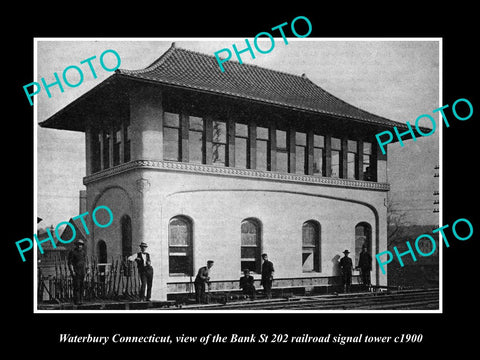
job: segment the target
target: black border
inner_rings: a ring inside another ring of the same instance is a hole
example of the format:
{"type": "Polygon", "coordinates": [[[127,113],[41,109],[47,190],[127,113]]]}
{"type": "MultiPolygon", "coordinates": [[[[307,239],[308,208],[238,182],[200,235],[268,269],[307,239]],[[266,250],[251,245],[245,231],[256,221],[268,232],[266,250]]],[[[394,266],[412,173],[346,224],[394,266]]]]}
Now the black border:
{"type": "Polygon", "coordinates": [[[250,344],[170,345],[148,344],[132,346],[118,345],[58,344],[59,333],[92,334],[111,336],[116,333],[127,335],[187,335],[201,336],[210,333],[229,336],[233,333],[244,335],[282,333],[293,335],[309,334],[313,336],[362,334],[392,336],[402,334],[424,334],[421,344],[338,345],[334,344],[287,344],[305,356],[308,351],[345,353],[369,350],[371,356],[384,356],[428,350],[429,355],[457,346],[465,351],[475,344],[475,322],[471,321],[476,311],[476,251],[478,247],[478,215],[474,212],[476,173],[475,145],[478,92],[474,93],[474,71],[477,60],[473,29],[475,22],[468,13],[475,13],[475,8],[457,3],[447,10],[440,8],[421,12],[405,3],[378,8],[361,5],[353,7],[345,2],[336,9],[329,9],[319,2],[312,10],[277,4],[281,12],[263,11],[245,4],[221,3],[209,10],[205,5],[200,12],[186,6],[183,10],[166,8],[160,3],[157,8],[122,8],[122,4],[104,14],[93,8],[60,14],[33,12],[18,19],[22,32],[12,35],[12,29],[3,29],[8,39],[5,46],[14,51],[15,56],[4,56],[7,79],[4,122],[9,136],[2,142],[4,157],[3,183],[7,199],[4,203],[6,218],[4,281],[4,320],[11,314],[15,315],[6,325],[5,343],[11,348],[24,345],[52,355],[53,346],[61,357],[64,351],[81,355],[99,351],[124,351],[127,347],[153,354],[164,354],[165,350],[183,351],[194,350],[199,353],[232,354],[216,352],[233,347],[248,352],[252,346],[255,353],[285,349],[286,344],[250,344]],[[451,104],[459,98],[467,98],[474,106],[474,116],[467,121],[450,120],[450,128],[443,129],[443,223],[451,224],[459,218],[469,218],[475,229],[473,237],[467,241],[450,240],[450,248],[444,248],[444,314],[436,314],[126,314],[33,314],[32,255],[22,264],[14,242],[33,234],[33,108],[29,107],[22,87],[33,80],[33,37],[40,37],[212,37],[250,37],[300,15],[308,17],[313,25],[312,37],[443,37],[443,104],[451,104]]]}

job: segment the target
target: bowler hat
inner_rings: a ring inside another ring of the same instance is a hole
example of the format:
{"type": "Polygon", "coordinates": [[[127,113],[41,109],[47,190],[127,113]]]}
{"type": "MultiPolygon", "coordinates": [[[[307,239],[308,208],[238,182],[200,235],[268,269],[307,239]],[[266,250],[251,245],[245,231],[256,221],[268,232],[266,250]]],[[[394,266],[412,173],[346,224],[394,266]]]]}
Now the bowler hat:
{"type": "Polygon", "coordinates": [[[345,250],[343,253],[347,254],[351,252],[349,250],[345,250]]]}
{"type": "Polygon", "coordinates": [[[148,247],[148,245],[144,242],[143,242],[138,246],[143,247],[148,247]]]}

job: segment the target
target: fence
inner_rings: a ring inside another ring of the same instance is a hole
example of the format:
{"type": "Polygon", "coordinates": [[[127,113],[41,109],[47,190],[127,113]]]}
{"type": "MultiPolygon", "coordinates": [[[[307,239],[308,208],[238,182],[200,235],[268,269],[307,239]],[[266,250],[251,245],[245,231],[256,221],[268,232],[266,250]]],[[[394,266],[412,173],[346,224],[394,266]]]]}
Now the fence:
{"type": "MultiPolygon", "coordinates": [[[[140,280],[136,265],[129,261],[121,259],[113,259],[108,263],[99,263],[96,258],[90,258],[86,264],[86,275],[84,281],[84,292],[83,297],[84,301],[109,300],[140,300],[140,280]]],[[[66,258],[56,257],[53,262],[53,265],[38,267],[38,279],[37,286],[38,302],[52,301],[59,302],[69,302],[73,301],[73,281],[69,271],[66,258]]]]}

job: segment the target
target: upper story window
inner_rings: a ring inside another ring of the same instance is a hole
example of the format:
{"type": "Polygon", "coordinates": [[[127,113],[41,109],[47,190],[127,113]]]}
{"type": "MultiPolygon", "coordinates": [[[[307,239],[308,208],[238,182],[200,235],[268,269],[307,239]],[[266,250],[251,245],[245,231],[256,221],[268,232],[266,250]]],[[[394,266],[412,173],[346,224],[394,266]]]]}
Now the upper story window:
{"type": "Polygon", "coordinates": [[[203,137],[204,127],[204,121],[201,117],[189,116],[189,135],[188,139],[189,157],[189,162],[198,163],[203,163],[204,153],[203,137]]]}
{"type": "MultiPolygon", "coordinates": [[[[372,181],[376,181],[376,161],[372,156],[373,149],[372,143],[359,140],[345,140],[327,135],[321,135],[312,130],[303,131],[276,129],[253,123],[231,122],[214,119],[208,116],[200,117],[170,112],[164,112],[163,140],[164,160],[171,161],[181,161],[225,167],[231,167],[288,173],[304,174],[328,177],[372,181]]],[[[118,164],[119,150],[124,145],[124,157],[129,159],[129,137],[125,133],[122,140],[116,132],[112,133],[113,140],[103,138],[100,144],[113,143],[114,151],[103,151],[104,162],[112,162],[108,157],[112,155],[114,165],[118,164]]],[[[127,123],[124,129],[130,128],[127,123]]]]}
{"type": "Polygon", "coordinates": [[[295,135],[295,172],[299,174],[306,174],[306,155],[307,153],[306,148],[307,144],[306,143],[306,133],[302,132],[296,132],[295,135]]]}
{"type": "Polygon", "coordinates": [[[358,160],[357,151],[357,141],[349,140],[347,142],[347,178],[350,179],[358,179],[358,173],[357,168],[358,170],[357,164],[358,160]]]}
{"type": "Polygon", "coordinates": [[[340,162],[341,144],[341,140],[337,138],[332,137],[331,140],[331,171],[330,176],[335,178],[339,178],[340,176],[340,162]]]}
{"type": "Polygon", "coordinates": [[[227,131],[226,122],[214,120],[212,123],[212,132],[213,130],[212,139],[212,164],[219,166],[226,166],[227,137],[227,131]]]}
{"type": "Polygon", "coordinates": [[[257,126],[256,131],[256,169],[263,170],[270,170],[269,165],[269,129],[265,127],[257,126]]]}
{"type": "Polygon", "coordinates": [[[372,147],[372,143],[368,142],[363,142],[363,161],[362,165],[363,169],[363,180],[368,181],[376,181],[376,176],[375,178],[374,172],[371,166],[372,147]]]}
{"type": "Polygon", "coordinates": [[[119,127],[114,130],[113,135],[113,165],[115,166],[121,163],[121,151],[122,139],[121,128],[119,127]]]}
{"type": "Polygon", "coordinates": [[[102,135],[103,149],[103,168],[106,169],[110,167],[110,140],[111,136],[109,131],[103,131],[101,137],[102,135]]]}
{"type": "Polygon", "coordinates": [[[248,130],[248,125],[240,123],[235,123],[235,167],[247,169],[248,168],[249,160],[248,162],[249,154],[248,147],[249,143],[248,130]]]}
{"type": "Polygon", "coordinates": [[[181,144],[180,139],[180,119],[179,114],[174,113],[164,112],[164,129],[163,140],[164,160],[176,161],[180,161],[180,148],[181,144]]]}
{"type": "Polygon", "coordinates": [[[283,130],[276,130],[276,171],[281,172],[288,172],[288,162],[289,158],[288,149],[287,132],[283,130]]]}
{"type": "Polygon", "coordinates": [[[313,137],[313,174],[315,175],[326,176],[325,171],[325,163],[324,159],[325,153],[324,149],[325,147],[325,141],[324,136],[314,134],[313,137]]]}
{"type": "Polygon", "coordinates": [[[124,136],[124,162],[129,162],[131,159],[131,127],[129,122],[128,122],[123,125],[124,136]]]}

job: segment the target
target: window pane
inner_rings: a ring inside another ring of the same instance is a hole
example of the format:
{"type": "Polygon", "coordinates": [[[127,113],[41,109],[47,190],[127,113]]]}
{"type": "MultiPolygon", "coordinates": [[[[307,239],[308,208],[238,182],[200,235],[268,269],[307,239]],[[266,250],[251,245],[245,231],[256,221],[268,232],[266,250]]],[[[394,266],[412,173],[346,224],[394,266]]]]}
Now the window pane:
{"type": "Polygon", "coordinates": [[[179,128],[180,126],[179,114],[174,113],[164,112],[164,126],[179,128]]]}
{"type": "Polygon", "coordinates": [[[260,170],[267,170],[267,164],[268,158],[267,160],[268,146],[268,142],[263,140],[257,140],[256,155],[256,168],[260,170]]]}
{"type": "Polygon", "coordinates": [[[189,116],[189,128],[190,130],[203,131],[203,119],[199,117],[191,116],[189,116]]]}
{"type": "Polygon", "coordinates": [[[303,245],[306,246],[316,246],[317,242],[317,236],[318,238],[316,226],[311,223],[305,223],[302,228],[302,237],[303,245]]]}
{"type": "Polygon", "coordinates": [[[277,167],[276,171],[280,172],[284,172],[287,173],[288,171],[288,154],[286,151],[282,151],[282,152],[277,151],[276,156],[276,167],[277,167]]]}
{"type": "Polygon", "coordinates": [[[203,157],[203,134],[202,132],[194,131],[190,131],[189,134],[188,145],[189,143],[189,162],[196,163],[202,163],[203,157]]]}
{"type": "Polygon", "coordinates": [[[372,144],[369,142],[364,142],[363,145],[363,153],[366,154],[371,155],[372,151],[372,144]]]}
{"type": "Polygon", "coordinates": [[[242,168],[247,168],[247,139],[238,137],[235,140],[235,167],[242,168]]]}
{"type": "Polygon", "coordinates": [[[314,148],[314,155],[313,174],[324,176],[323,171],[323,149],[319,148],[314,148]]]}
{"type": "Polygon", "coordinates": [[[363,154],[363,180],[367,181],[371,181],[375,180],[373,178],[372,170],[370,166],[370,155],[363,154]]]}
{"type": "Polygon", "coordinates": [[[268,128],[258,126],[256,129],[256,133],[257,139],[269,140],[269,133],[268,128]]]}
{"type": "Polygon", "coordinates": [[[110,134],[108,131],[104,131],[103,134],[103,156],[104,168],[109,168],[110,164],[109,165],[110,155],[109,151],[110,145],[110,134]]]}
{"type": "Polygon", "coordinates": [[[226,144],[226,124],[225,122],[217,121],[213,121],[213,135],[212,142],[226,144]]]}
{"type": "Polygon", "coordinates": [[[352,140],[348,140],[347,143],[348,148],[348,152],[352,152],[356,153],[357,151],[357,141],[352,140]]]}
{"type": "Polygon", "coordinates": [[[286,131],[278,130],[276,130],[276,142],[277,150],[281,149],[282,150],[287,150],[287,136],[286,131]]]}
{"type": "Polygon", "coordinates": [[[296,145],[299,145],[306,146],[306,134],[301,132],[297,132],[295,133],[296,141],[296,145]]]}
{"type": "Polygon", "coordinates": [[[189,275],[190,273],[189,269],[191,268],[190,261],[190,257],[186,256],[180,256],[170,255],[169,258],[169,273],[172,274],[184,274],[189,275]]]}
{"type": "Polygon", "coordinates": [[[248,259],[255,260],[257,256],[257,247],[242,247],[241,250],[241,259],[246,260],[244,259],[248,259]]]}
{"type": "Polygon", "coordinates": [[[371,250],[371,227],[367,224],[360,224],[355,227],[355,265],[359,264],[358,263],[359,257],[363,246],[367,246],[367,251],[370,252],[371,250]]]}
{"type": "Polygon", "coordinates": [[[212,164],[214,165],[221,166],[225,166],[226,162],[225,161],[226,155],[225,157],[226,149],[226,145],[217,143],[213,143],[212,146],[212,164]]]}
{"type": "Polygon", "coordinates": [[[340,155],[339,151],[332,150],[331,153],[331,177],[335,177],[337,178],[339,177],[340,161],[340,155]]]}
{"type": "Polygon", "coordinates": [[[300,174],[304,174],[305,172],[305,147],[303,146],[296,146],[296,165],[295,172],[300,174]]]}
{"type": "Polygon", "coordinates": [[[305,250],[304,248],[302,255],[302,263],[303,271],[306,272],[310,272],[314,271],[314,254],[313,249],[309,249],[305,250]]]}
{"type": "Polygon", "coordinates": [[[314,147],[323,148],[324,148],[324,136],[314,134],[314,147]]]}
{"type": "Polygon", "coordinates": [[[164,160],[179,161],[179,157],[180,153],[179,148],[179,130],[171,128],[164,128],[164,137],[163,141],[164,145],[164,160]]]}
{"type": "Polygon", "coordinates": [[[173,219],[169,225],[169,245],[172,246],[180,246],[178,245],[189,246],[190,244],[190,235],[188,223],[181,219],[173,219]]]}
{"type": "Polygon", "coordinates": [[[331,149],[334,150],[341,150],[341,140],[337,138],[332,137],[331,140],[331,149]]]}
{"type": "Polygon", "coordinates": [[[237,136],[246,137],[244,138],[248,137],[248,127],[246,124],[236,123],[235,126],[235,135],[237,136]]]}
{"type": "Polygon", "coordinates": [[[256,246],[258,245],[257,240],[257,229],[256,225],[250,222],[243,222],[241,228],[241,245],[243,246],[245,245],[256,246]]]}
{"type": "Polygon", "coordinates": [[[130,153],[130,146],[131,132],[131,128],[129,123],[125,125],[124,130],[124,142],[125,140],[124,147],[124,162],[127,162],[131,160],[130,153]]]}
{"type": "Polygon", "coordinates": [[[356,154],[354,153],[349,152],[347,155],[347,178],[350,179],[356,179],[355,172],[356,154]]]}

